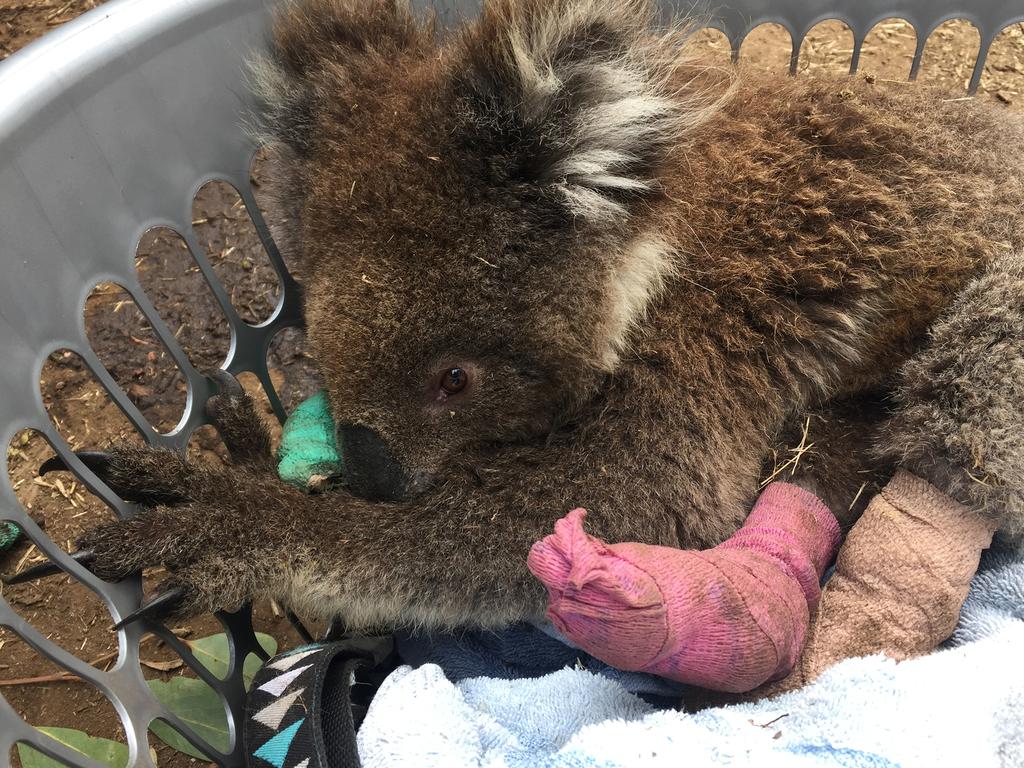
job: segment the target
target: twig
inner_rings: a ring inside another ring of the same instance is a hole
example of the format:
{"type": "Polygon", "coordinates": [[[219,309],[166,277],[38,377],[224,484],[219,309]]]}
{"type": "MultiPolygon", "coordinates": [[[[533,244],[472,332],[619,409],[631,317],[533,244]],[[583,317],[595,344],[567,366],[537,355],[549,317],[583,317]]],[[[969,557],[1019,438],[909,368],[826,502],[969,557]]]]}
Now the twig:
{"type": "Polygon", "coordinates": [[[763,724],[756,723],[752,720],[748,721],[752,724],[762,728],[767,728],[782,719],[788,716],[791,713],[783,713],[777,717],[763,724]]]}
{"type": "MultiPolygon", "coordinates": [[[[41,676],[0,680],[0,687],[8,687],[66,681],[75,682],[82,682],[82,677],[70,672],[63,672],[41,676]]],[[[120,650],[114,650],[98,657],[89,662],[90,666],[97,666],[116,658],[119,654],[120,650]]],[[[146,634],[139,640],[139,645],[158,637],[152,634],[146,634]]]]}
{"type": "Polygon", "coordinates": [[[848,507],[848,511],[852,511],[855,505],[862,494],[867,484],[867,482],[862,483],[855,496],[848,507]]]}
{"type": "Polygon", "coordinates": [[[81,681],[81,678],[70,673],[59,673],[44,676],[23,678],[19,678],[4,680],[0,680],[0,687],[11,687],[25,685],[70,681],[74,682],[81,681]]]}
{"type": "Polygon", "coordinates": [[[15,574],[16,573],[20,572],[23,567],[30,557],[37,549],[36,545],[33,543],[18,562],[14,570],[15,574]]]}
{"type": "Polygon", "coordinates": [[[789,450],[793,455],[782,464],[775,467],[772,473],[761,483],[760,487],[763,488],[773,481],[777,477],[787,470],[794,474],[804,454],[811,450],[815,444],[807,442],[809,432],[810,418],[809,416],[805,422],[799,445],[789,450]]]}
{"type": "Polygon", "coordinates": [[[53,20],[59,16],[63,14],[70,9],[73,4],[73,0],[69,1],[62,7],[50,13],[45,19],[48,22],[53,20]]]}

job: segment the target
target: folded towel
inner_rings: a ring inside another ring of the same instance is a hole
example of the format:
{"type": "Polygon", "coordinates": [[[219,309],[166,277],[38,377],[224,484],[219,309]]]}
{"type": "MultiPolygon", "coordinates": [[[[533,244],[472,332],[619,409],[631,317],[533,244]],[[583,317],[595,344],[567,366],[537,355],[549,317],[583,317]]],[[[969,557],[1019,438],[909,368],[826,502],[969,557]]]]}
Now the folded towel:
{"type": "MultiPolygon", "coordinates": [[[[1005,626],[1024,622],[1024,556],[1007,549],[991,549],[983,555],[979,571],[971,583],[970,590],[960,615],[960,620],[953,634],[946,643],[946,647],[957,647],[992,635],[1005,626]]],[[[1016,764],[1024,767],[1024,759],[1016,764]]],[[[1020,663],[1024,666],[1024,658],[1020,663]]],[[[1020,711],[1024,714],[1024,706],[1020,711]]]]}

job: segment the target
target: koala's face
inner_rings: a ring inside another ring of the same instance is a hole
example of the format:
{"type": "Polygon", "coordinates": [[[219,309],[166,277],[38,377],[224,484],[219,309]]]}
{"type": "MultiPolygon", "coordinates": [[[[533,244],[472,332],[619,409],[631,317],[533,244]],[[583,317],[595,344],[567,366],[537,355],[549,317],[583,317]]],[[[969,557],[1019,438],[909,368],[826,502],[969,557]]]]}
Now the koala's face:
{"type": "Polygon", "coordinates": [[[426,488],[443,465],[466,456],[473,443],[527,439],[545,434],[590,388],[596,379],[594,330],[600,323],[604,277],[600,259],[588,264],[582,257],[607,239],[578,232],[559,205],[531,194],[488,190],[484,165],[451,138],[454,122],[431,102],[437,83],[423,84],[410,94],[399,81],[383,105],[361,98],[360,140],[319,148],[301,216],[308,338],[331,398],[350,488],[368,498],[394,499],[426,488]],[[399,88],[402,105],[394,109],[399,88]]]}
{"type": "Polygon", "coordinates": [[[649,218],[654,166],[679,133],[678,88],[668,97],[659,91],[673,75],[635,2],[574,3],[577,11],[593,14],[590,25],[561,7],[569,1],[505,0],[491,4],[480,21],[444,42],[387,0],[314,0],[287,7],[277,26],[272,58],[257,67],[266,131],[278,147],[278,194],[289,221],[285,241],[303,262],[308,336],[334,408],[349,486],[355,493],[377,500],[403,499],[428,487],[440,471],[481,445],[541,437],[594,392],[628,346],[627,337],[671,271],[671,248],[651,228],[649,218]]]}
{"type": "Polygon", "coordinates": [[[434,192],[414,201],[419,185],[389,199],[391,207],[374,214],[377,203],[363,207],[364,223],[326,204],[324,230],[307,233],[303,247],[318,254],[307,282],[307,332],[333,404],[350,485],[369,497],[392,498],[422,489],[443,463],[474,442],[517,439],[545,432],[569,403],[584,371],[565,370],[571,359],[583,364],[589,353],[581,333],[563,333],[555,350],[547,337],[555,326],[569,324],[558,305],[571,301],[564,290],[550,290],[536,279],[551,270],[533,269],[522,253],[510,260],[503,252],[519,249],[500,234],[498,215],[482,216],[434,192]],[[393,212],[422,201],[412,220],[393,212]],[[535,304],[552,301],[551,310],[535,304]]]}

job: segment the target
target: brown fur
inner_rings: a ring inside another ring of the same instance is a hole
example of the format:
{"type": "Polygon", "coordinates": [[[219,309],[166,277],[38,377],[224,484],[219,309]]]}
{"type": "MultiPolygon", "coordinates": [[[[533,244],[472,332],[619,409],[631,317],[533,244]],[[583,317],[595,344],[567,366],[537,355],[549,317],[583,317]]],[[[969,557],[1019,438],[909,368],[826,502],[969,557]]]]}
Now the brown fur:
{"type": "Polygon", "coordinates": [[[402,500],[375,504],[342,492],[312,498],[283,486],[265,470],[218,475],[120,451],[122,486],[138,468],[147,488],[169,486],[190,500],[171,512],[160,507],[129,523],[100,530],[84,543],[102,552],[95,567],[107,576],[162,562],[191,590],[185,611],[214,608],[269,594],[355,625],[497,626],[542,614],[543,592],[525,569],[526,552],[569,508],[585,506],[591,533],[608,539],[705,548],[726,539],[742,522],[784,430],[814,408],[834,425],[798,472],[843,513],[866,480],[864,449],[880,409],[858,410],[918,347],[930,323],[969,278],[1000,252],[1024,245],[1024,130],[1019,121],[976,102],[950,101],[919,87],[891,91],[850,80],[781,79],[740,72],[735,78],[677,55],[673,36],[653,37],[647,4],[632,0],[495,0],[482,18],[446,40],[384,0],[310,0],[288,6],[277,23],[272,55],[255,68],[266,106],[260,123],[277,148],[278,197],[290,223],[280,239],[304,260],[308,332],[339,423],[374,429],[406,476],[402,500]],[[455,365],[474,373],[466,392],[441,404],[434,396],[438,374],[455,365]]]}

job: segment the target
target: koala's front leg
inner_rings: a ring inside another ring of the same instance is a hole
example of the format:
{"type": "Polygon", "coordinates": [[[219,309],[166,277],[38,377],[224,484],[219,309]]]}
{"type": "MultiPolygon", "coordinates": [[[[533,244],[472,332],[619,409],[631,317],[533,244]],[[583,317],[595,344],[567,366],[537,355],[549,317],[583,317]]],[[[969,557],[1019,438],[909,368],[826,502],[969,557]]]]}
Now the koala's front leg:
{"type": "Polygon", "coordinates": [[[897,463],[993,521],[1008,539],[1024,544],[1024,254],[1010,254],[995,261],[981,277],[969,285],[933,326],[927,346],[904,367],[897,399],[899,406],[878,437],[878,454],[886,460],[897,463]]]}
{"type": "Polygon", "coordinates": [[[143,464],[150,473],[147,478],[152,488],[171,487],[181,477],[187,478],[187,486],[179,486],[180,499],[174,503],[140,507],[135,517],[98,527],[84,534],[78,542],[79,551],[85,553],[86,566],[103,580],[116,581],[145,568],[162,566],[169,572],[156,591],[163,616],[184,616],[221,609],[233,609],[268,592],[275,573],[283,566],[281,528],[289,525],[290,508],[305,501],[300,493],[289,499],[290,488],[243,468],[215,472],[188,464],[180,474],[182,459],[161,453],[116,449],[109,453],[111,464],[121,472],[137,471],[143,464]],[[152,472],[156,463],[161,465],[159,472],[152,472]]]}
{"type": "MultiPolygon", "coordinates": [[[[499,626],[543,613],[544,592],[525,567],[530,545],[550,532],[556,519],[569,510],[555,501],[518,512],[513,501],[497,515],[486,499],[465,493],[463,485],[430,501],[407,504],[374,504],[342,492],[311,496],[279,481],[272,471],[255,471],[245,466],[216,471],[190,463],[173,452],[119,446],[106,454],[97,472],[120,494],[139,503],[138,513],[130,519],[96,527],[80,539],[77,559],[102,579],[115,581],[147,568],[164,567],[168,574],[142,608],[147,618],[176,618],[238,606],[257,599],[276,598],[301,611],[324,618],[339,618],[352,628],[410,625],[449,626],[499,626]]],[[[57,571],[46,565],[15,577],[18,582],[57,571]]]]}
{"type": "MultiPolygon", "coordinates": [[[[224,470],[210,470],[165,452],[121,447],[97,462],[97,471],[120,494],[143,505],[135,518],[96,529],[81,540],[89,567],[104,578],[117,579],[144,567],[163,566],[169,573],[161,592],[177,599],[157,606],[175,616],[230,607],[258,598],[277,597],[299,610],[341,620],[352,629],[417,625],[427,627],[497,627],[544,615],[545,591],[525,565],[532,545],[552,532],[555,522],[576,506],[588,508],[588,533],[605,540],[704,548],[721,542],[740,526],[753,498],[763,450],[757,436],[724,426],[715,436],[717,451],[701,452],[686,449],[696,415],[683,407],[669,409],[640,391],[651,378],[642,371],[622,385],[632,399],[613,409],[603,408],[601,423],[548,442],[499,446],[492,453],[464,458],[472,467],[451,467],[426,495],[406,503],[372,503],[341,492],[310,496],[279,481],[258,440],[243,441],[249,449],[233,452],[244,464],[224,470]],[[679,451],[666,451],[666,436],[679,436],[679,451]],[[659,430],[636,429],[636,425],[655,423],[656,413],[659,430]]],[[[693,403],[710,425],[729,424],[713,400],[693,403]]],[[[249,408],[225,409],[218,418],[249,419],[249,408]]]]}

